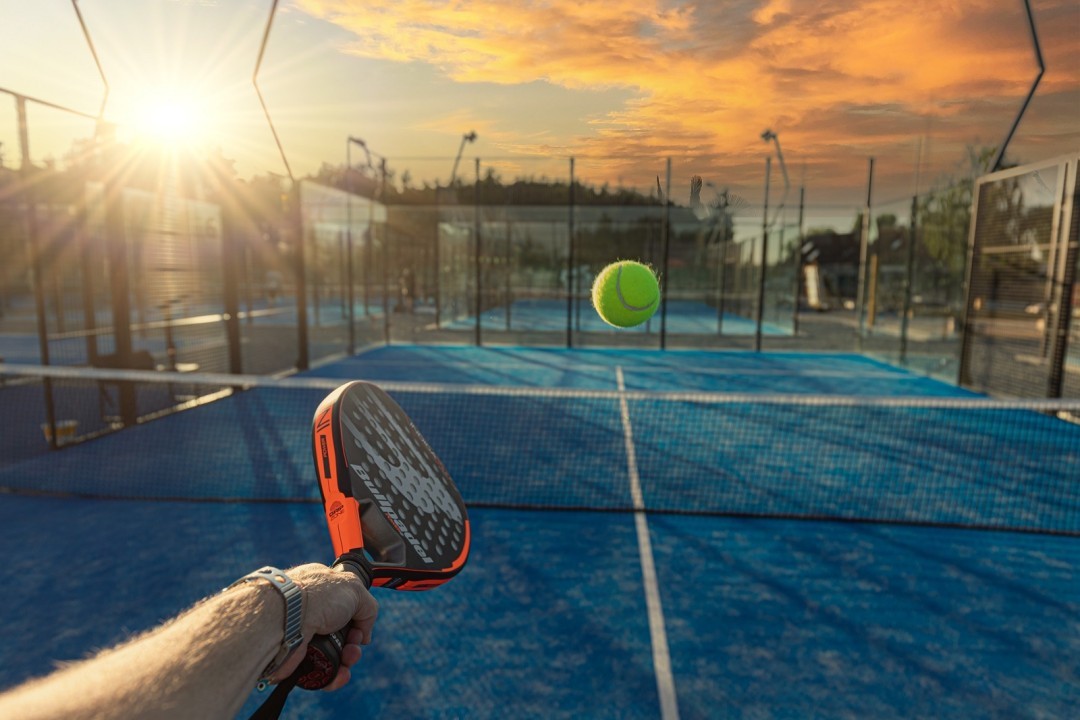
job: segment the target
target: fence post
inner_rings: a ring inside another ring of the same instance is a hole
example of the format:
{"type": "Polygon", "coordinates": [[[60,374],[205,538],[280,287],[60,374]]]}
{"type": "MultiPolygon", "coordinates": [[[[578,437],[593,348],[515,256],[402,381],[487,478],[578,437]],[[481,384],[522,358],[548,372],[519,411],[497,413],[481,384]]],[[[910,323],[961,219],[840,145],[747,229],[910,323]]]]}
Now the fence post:
{"type": "MultiPolygon", "coordinates": [[[[29,149],[29,134],[28,130],[25,98],[16,94],[16,104],[18,120],[18,131],[21,155],[20,178],[20,192],[25,208],[28,246],[31,254],[30,262],[33,281],[40,360],[43,365],[50,365],[46,306],[44,292],[44,275],[41,256],[42,252],[38,230],[37,215],[37,196],[29,149]]],[[[54,450],[58,447],[54,402],[51,379],[43,377],[43,385],[47,426],[49,430],[49,443],[54,450]]]]}
{"type": "Polygon", "coordinates": [[[868,248],[871,223],[872,195],[874,168],[874,158],[870,157],[868,163],[868,174],[867,195],[861,227],[859,274],[857,287],[856,316],[855,329],[858,349],[862,351],[863,341],[863,327],[865,312],[868,248]]]}
{"type": "Polygon", "coordinates": [[[663,214],[662,237],[662,267],[661,276],[662,280],[661,311],[660,350],[666,349],[666,321],[669,291],[670,287],[669,268],[670,246],[670,222],[672,162],[669,156],[666,163],[666,173],[663,214]]]}
{"type": "Polygon", "coordinates": [[[440,202],[439,197],[440,189],[439,184],[436,180],[435,191],[434,223],[433,244],[434,274],[433,290],[435,307],[435,326],[437,330],[441,327],[441,289],[440,232],[440,202]]]}
{"type": "Polygon", "coordinates": [[[238,241],[231,215],[231,203],[222,208],[220,233],[222,256],[223,303],[225,318],[225,329],[230,374],[242,374],[242,357],[239,318],[240,313],[238,279],[239,262],[238,241]]]}
{"type": "Polygon", "coordinates": [[[480,204],[480,158],[475,158],[474,218],[475,280],[476,293],[475,302],[476,319],[475,324],[475,344],[479,347],[482,343],[482,332],[481,328],[482,320],[482,282],[481,259],[480,204]]]}
{"type": "Polygon", "coordinates": [[[1054,327],[1050,329],[1052,344],[1047,396],[1051,398],[1061,398],[1065,379],[1065,369],[1070,331],[1070,322],[1075,322],[1072,317],[1080,239],[1080,185],[1075,174],[1080,167],[1080,155],[1064,166],[1072,170],[1065,175],[1072,184],[1071,192],[1066,193],[1064,203],[1067,209],[1062,213],[1063,221],[1056,241],[1059,247],[1059,266],[1055,270],[1054,293],[1050,305],[1058,309],[1053,321],[1054,327]]]}
{"type": "MultiPolygon", "coordinates": [[[[384,343],[389,345],[391,340],[391,314],[389,290],[390,235],[389,212],[383,202],[386,217],[383,223],[381,232],[383,248],[383,285],[384,343]]],[[[378,196],[380,201],[385,200],[385,190],[387,178],[387,162],[384,156],[380,161],[380,176],[378,196]]]]}
{"type": "Polygon", "coordinates": [[[766,156],[766,162],[763,219],[762,232],[761,267],[759,281],[756,314],[755,343],[755,351],[761,352],[762,347],[762,331],[764,312],[765,289],[767,262],[768,240],[768,208],[771,166],[771,156],[766,156]]]}
{"type": "Polygon", "coordinates": [[[567,330],[566,345],[568,349],[573,347],[573,310],[575,297],[574,276],[575,249],[574,214],[575,196],[574,165],[575,161],[572,156],[569,161],[568,232],[567,286],[567,330]]]}
{"type": "Polygon", "coordinates": [[[906,363],[907,357],[908,334],[912,300],[912,288],[914,273],[915,250],[918,236],[917,232],[918,228],[917,221],[918,197],[916,194],[912,199],[910,224],[909,229],[909,239],[907,251],[905,283],[901,322],[900,347],[900,363],[906,363]]]}
{"type": "Polygon", "coordinates": [[[352,235],[353,221],[352,215],[353,199],[351,176],[352,171],[351,158],[351,138],[346,140],[347,158],[345,175],[346,181],[346,190],[345,277],[345,285],[346,318],[348,323],[347,344],[347,352],[350,357],[355,353],[356,338],[355,333],[355,309],[353,251],[354,244],[352,235]]]}
{"type": "Polygon", "coordinates": [[[803,185],[800,189],[800,194],[796,243],[794,254],[795,271],[794,286],[793,313],[792,323],[793,329],[793,336],[797,336],[799,328],[799,312],[803,286],[803,253],[802,248],[804,240],[803,224],[804,220],[804,197],[805,189],[803,185]]]}
{"type": "Polygon", "coordinates": [[[294,271],[296,275],[297,330],[298,340],[298,347],[297,370],[308,370],[310,363],[309,358],[307,304],[307,285],[302,212],[301,211],[301,194],[299,181],[293,179],[288,208],[289,216],[289,225],[295,241],[296,255],[294,271]]]}

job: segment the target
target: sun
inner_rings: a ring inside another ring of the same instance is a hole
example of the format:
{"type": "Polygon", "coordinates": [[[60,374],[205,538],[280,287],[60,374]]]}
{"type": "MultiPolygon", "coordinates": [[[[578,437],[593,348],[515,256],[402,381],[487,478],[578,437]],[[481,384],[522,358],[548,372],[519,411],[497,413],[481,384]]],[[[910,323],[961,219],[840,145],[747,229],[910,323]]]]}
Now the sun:
{"type": "Polygon", "coordinates": [[[208,127],[208,114],[205,105],[193,95],[176,91],[162,92],[149,96],[142,102],[135,119],[135,129],[139,138],[146,142],[174,145],[197,145],[205,141],[208,127]]]}

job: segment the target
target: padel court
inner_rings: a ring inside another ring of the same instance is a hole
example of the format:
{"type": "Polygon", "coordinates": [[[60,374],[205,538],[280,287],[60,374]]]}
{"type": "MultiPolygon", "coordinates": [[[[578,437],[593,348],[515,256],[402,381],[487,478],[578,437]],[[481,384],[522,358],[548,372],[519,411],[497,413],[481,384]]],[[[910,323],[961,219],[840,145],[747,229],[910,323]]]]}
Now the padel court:
{"type": "MultiPolygon", "coordinates": [[[[348,687],[334,694],[294,692],[283,717],[523,718],[930,717],[1069,717],[1080,704],[1080,426],[1040,410],[1037,401],[1001,403],[853,354],[523,349],[450,346],[389,346],[215,400],[54,452],[41,440],[41,417],[26,417],[42,385],[4,377],[0,468],[0,546],[3,550],[5,688],[149,628],[260,565],[332,561],[310,452],[311,414],[336,381],[367,379],[384,386],[411,416],[454,477],[470,510],[473,536],[469,565],[450,583],[424,594],[373,590],[382,607],[374,638],[348,687]]],[[[73,403],[97,413],[105,389],[91,382],[67,387],[73,403]]],[[[249,715],[264,697],[255,692],[240,717],[249,715]]]]}

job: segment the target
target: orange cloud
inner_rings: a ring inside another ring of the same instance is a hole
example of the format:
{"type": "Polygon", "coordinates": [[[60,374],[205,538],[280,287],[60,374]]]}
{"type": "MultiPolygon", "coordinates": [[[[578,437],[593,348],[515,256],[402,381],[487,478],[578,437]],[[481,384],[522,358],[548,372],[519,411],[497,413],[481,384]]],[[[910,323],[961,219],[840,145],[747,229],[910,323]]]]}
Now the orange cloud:
{"type": "MultiPolygon", "coordinates": [[[[635,153],[694,155],[723,165],[725,156],[764,155],[759,133],[766,127],[775,128],[804,163],[825,165],[840,155],[858,156],[895,151],[901,144],[906,167],[916,138],[932,123],[940,144],[964,145],[979,137],[993,144],[1003,133],[1037,71],[1021,3],[1003,4],[998,0],[867,0],[779,0],[676,4],[657,0],[611,0],[601,3],[562,0],[526,5],[479,0],[467,3],[409,0],[297,0],[303,10],[348,29],[357,36],[347,52],[394,61],[431,63],[455,81],[511,84],[544,81],[574,89],[630,87],[637,97],[591,121],[592,136],[562,140],[577,153],[599,157],[635,153]]],[[[1080,100],[1080,41],[1075,30],[1080,12],[1071,0],[1036,2],[1037,20],[1049,67],[1040,92],[1080,100]]],[[[1080,129],[1073,122],[1072,147],[1080,145],[1080,129]]]]}

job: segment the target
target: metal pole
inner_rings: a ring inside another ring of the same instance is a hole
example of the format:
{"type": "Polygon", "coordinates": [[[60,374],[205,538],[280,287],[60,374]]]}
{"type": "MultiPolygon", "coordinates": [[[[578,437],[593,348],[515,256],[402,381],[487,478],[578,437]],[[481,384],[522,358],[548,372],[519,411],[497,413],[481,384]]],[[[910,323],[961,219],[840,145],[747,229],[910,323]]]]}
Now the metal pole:
{"type": "Polygon", "coordinates": [[[86,339],[87,358],[91,366],[97,365],[98,355],[96,306],[95,268],[101,267],[98,263],[99,257],[94,251],[99,249],[93,241],[89,227],[87,201],[78,204],[77,224],[79,235],[78,245],[80,253],[84,326],[87,332],[86,339]]]}
{"type": "MultiPolygon", "coordinates": [[[[717,285],[717,332],[718,336],[722,336],[723,332],[723,322],[725,306],[725,286],[726,264],[726,256],[730,247],[727,229],[725,225],[717,249],[718,254],[717,285]]],[[[726,226],[726,217],[723,220],[726,226]]]]}
{"type": "Polygon", "coordinates": [[[1060,399],[1065,381],[1066,363],[1070,333],[1070,322],[1078,322],[1073,316],[1074,289],[1077,278],[1078,256],[1080,245],[1080,184],[1076,176],[1080,162],[1073,162],[1065,184],[1072,184],[1071,192],[1067,188],[1063,199],[1062,218],[1072,218],[1069,226],[1061,226],[1057,240],[1060,248],[1058,255],[1061,261],[1054,270],[1056,291],[1052,305],[1058,307],[1051,331],[1052,351],[1049,366],[1047,397],[1060,399]]]}
{"type": "MultiPolygon", "coordinates": [[[[109,270],[109,280],[115,357],[121,367],[126,366],[132,354],[131,317],[128,265],[128,248],[126,242],[121,179],[126,173],[114,171],[107,173],[105,181],[105,249],[109,270]]],[[[118,384],[118,408],[123,425],[135,425],[137,416],[136,399],[134,386],[127,381],[118,384]]],[[[116,160],[116,145],[110,144],[108,158],[116,160]]]]}
{"type": "Polygon", "coordinates": [[[467,143],[474,142],[477,138],[477,134],[474,130],[464,134],[457,154],[453,165],[449,183],[449,187],[453,188],[455,182],[458,165],[463,152],[464,148],[467,143]]]}
{"type": "MultiPolygon", "coordinates": [[[[20,95],[15,95],[16,102],[21,159],[20,174],[22,198],[26,215],[27,237],[34,290],[38,340],[41,364],[50,365],[47,318],[44,291],[44,276],[37,219],[37,197],[34,174],[30,159],[28,127],[26,109],[26,99],[20,95]]],[[[49,431],[49,444],[55,450],[58,446],[55,411],[51,379],[43,377],[43,386],[45,402],[46,420],[49,431]]]]}
{"type": "Polygon", "coordinates": [[[908,333],[909,327],[909,316],[911,311],[914,271],[915,250],[917,241],[917,220],[918,196],[914,195],[912,199],[906,265],[905,283],[901,321],[900,346],[900,363],[905,363],[907,359],[908,333]]]}
{"type": "Polygon", "coordinates": [[[363,274],[364,276],[364,303],[365,315],[370,316],[371,278],[371,267],[373,263],[374,227],[374,189],[369,200],[369,213],[368,224],[365,235],[365,241],[364,254],[365,258],[363,274]]]}
{"type": "Polygon", "coordinates": [[[573,277],[574,273],[575,253],[574,213],[575,199],[574,160],[572,156],[569,161],[568,232],[567,286],[567,332],[566,345],[568,349],[573,347],[573,318],[574,296],[573,277]]]}
{"type": "Polygon", "coordinates": [[[300,187],[298,182],[293,181],[289,198],[288,212],[296,249],[296,257],[295,261],[298,347],[297,370],[307,370],[310,364],[309,360],[307,304],[306,292],[307,288],[306,270],[302,215],[300,204],[300,187]]]}
{"type": "Polygon", "coordinates": [[[347,217],[346,240],[346,296],[347,310],[346,314],[348,325],[347,351],[350,356],[355,353],[355,326],[353,256],[352,219],[352,201],[353,197],[351,177],[351,146],[354,138],[348,137],[346,143],[346,191],[347,217]]]}
{"type": "Polygon", "coordinates": [[[441,281],[440,277],[441,273],[440,248],[440,215],[439,184],[436,180],[435,191],[434,224],[433,251],[434,265],[434,289],[433,289],[435,308],[435,328],[441,327],[441,281]]]}
{"type": "Polygon", "coordinates": [[[346,231],[338,229],[337,236],[338,262],[337,262],[339,290],[338,290],[340,306],[341,319],[347,320],[346,294],[347,290],[347,274],[345,257],[346,253],[346,231]]]}
{"type": "MultiPolygon", "coordinates": [[[[505,280],[505,322],[507,332],[511,330],[512,317],[511,312],[512,300],[511,296],[512,290],[513,250],[513,242],[512,238],[513,228],[513,224],[508,218],[505,222],[506,230],[506,255],[505,260],[506,264],[504,276],[505,280]]],[[[512,212],[512,209],[508,208],[508,212],[512,212]]]]}
{"type": "MultiPolygon", "coordinates": [[[[391,339],[391,318],[389,294],[389,263],[390,257],[389,224],[387,219],[383,225],[382,237],[383,253],[383,287],[384,343],[388,345],[391,339]]],[[[381,201],[385,196],[387,169],[386,157],[381,157],[380,162],[380,180],[378,196],[381,201]]],[[[374,207],[374,195],[372,204],[374,207]]]]}
{"type": "Polygon", "coordinates": [[[672,167],[671,158],[668,156],[666,164],[666,174],[662,232],[662,267],[661,278],[662,282],[660,342],[660,350],[666,349],[666,321],[670,283],[669,274],[670,240],[671,181],[672,167]]]}
{"type": "Polygon", "coordinates": [[[991,171],[1000,170],[1008,146],[1034,94],[1045,71],[1045,64],[1043,59],[1031,6],[1029,0],[1024,0],[1024,4],[1034,51],[1035,57],[1039,70],[1014,120],[1000,146],[991,167],[991,171]]]}
{"type": "Polygon", "coordinates": [[[243,373],[242,360],[242,347],[239,316],[240,312],[239,283],[238,277],[240,268],[239,236],[235,230],[231,207],[227,204],[222,213],[221,242],[222,257],[223,301],[226,319],[225,326],[229,363],[229,373],[238,374],[243,373]]]}
{"type": "Polygon", "coordinates": [[[475,305],[476,318],[475,327],[475,344],[479,347],[482,343],[482,291],[480,213],[480,158],[475,158],[474,219],[474,246],[475,286],[476,290],[475,305]]]}
{"type": "Polygon", "coordinates": [[[759,280],[756,314],[755,345],[755,350],[760,352],[762,348],[762,332],[764,312],[765,288],[768,245],[768,211],[771,165],[771,156],[766,158],[765,185],[762,233],[761,266],[759,280]]]}
{"type": "Polygon", "coordinates": [[[795,269],[795,291],[793,307],[793,335],[797,336],[799,328],[799,311],[803,288],[803,280],[802,276],[803,270],[803,259],[802,248],[804,240],[804,232],[803,228],[804,218],[804,211],[805,187],[800,187],[797,236],[794,255],[795,269]]]}
{"type": "MultiPolygon", "coordinates": [[[[319,266],[319,250],[317,237],[313,232],[311,236],[312,243],[313,279],[312,277],[313,291],[314,319],[314,323],[317,328],[321,326],[321,274],[319,266]]],[[[303,241],[306,241],[306,236],[303,241]]]]}
{"type": "Polygon", "coordinates": [[[874,158],[870,157],[868,163],[868,174],[867,195],[861,227],[859,270],[856,307],[856,331],[858,350],[862,350],[865,310],[866,279],[869,236],[871,224],[870,218],[872,206],[872,192],[874,168],[874,158]]]}

